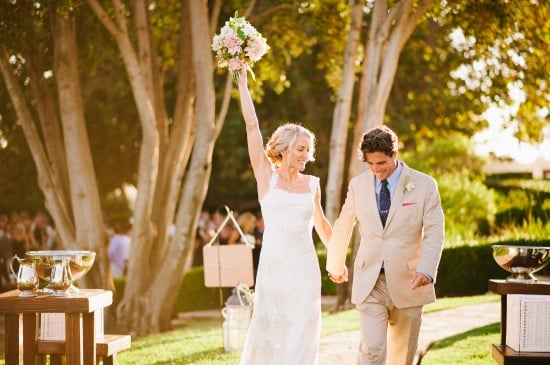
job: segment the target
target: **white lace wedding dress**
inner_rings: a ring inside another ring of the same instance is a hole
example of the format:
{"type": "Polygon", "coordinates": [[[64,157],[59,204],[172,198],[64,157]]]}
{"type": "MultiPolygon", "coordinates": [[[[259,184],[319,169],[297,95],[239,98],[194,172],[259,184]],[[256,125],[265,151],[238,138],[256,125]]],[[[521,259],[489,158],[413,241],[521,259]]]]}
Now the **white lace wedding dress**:
{"type": "Polygon", "coordinates": [[[265,225],[259,266],[255,288],[254,311],[241,358],[240,365],[318,365],[318,353],[321,317],[321,273],[312,238],[314,202],[315,189],[319,181],[317,177],[310,177],[310,191],[306,193],[293,193],[276,188],[278,174],[274,173],[270,185],[270,189],[260,202],[265,225]]]}

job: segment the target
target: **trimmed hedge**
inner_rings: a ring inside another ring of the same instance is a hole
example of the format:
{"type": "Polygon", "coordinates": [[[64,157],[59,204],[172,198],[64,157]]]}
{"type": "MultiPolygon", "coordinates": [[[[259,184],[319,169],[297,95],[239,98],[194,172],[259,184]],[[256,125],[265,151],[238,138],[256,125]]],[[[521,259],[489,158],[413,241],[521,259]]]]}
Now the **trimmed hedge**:
{"type": "Polygon", "coordinates": [[[439,267],[435,289],[438,297],[453,296],[461,296],[481,294],[488,292],[488,283],[489,279],[502,279],[509,275],[509,274],[497,265],[492,256],[492,249],[491,245],[480,245],[478,246],[461,246],[444,249],[439,267]]]}
{"type": "Polygon", "coordinates": [[[198,267],[194,267],[186,273],[183,279],[182,285],[177,297],[176,304],[176,311],[179,312],[198,311],[197,310],[222,308],[223,304],[223,300],[219,298],[222,294],[224,289],[218,288],[208,288],[204,286],[204,271],[202,266],[198,267]]]}
{"type": "MultiPolygon", "coordinates": [[[[439,267],[439,271],[436,284],[436,292],[439,297],[452,296],[462,296],[482,294],[488,292],[488,281],[491,279],[504,279],[511,274],[498,266],[492,256],[492,245],[497,244],[519,245],[532,246],[550,246],[550,240],[536,241],[520,240],[522,241],[511,241],[495,242],[474,246],[460,246],[444,249],[439,267]]],[[[550,275],[550,264],[536,274],[550,275]]]]}
{"type": "MultiPolygon", "coordinates": [[[[190,269],[185,275],[180,289],[177,295],[175,312],[185,312],[210,309],[221,309],[223,301],[220,297],[226,298],[229,288],[208,288],[204,286],[204,271],[202,266],[198,266],[190,269]]],[[[335,295],[338,287],[326,275],[322,275],[322,295],[335,295]]],[[[125,284],[125,278],[115,279],[114,306],[118,304],[119,300],[123,297],[125,284]]],[[[323,273],[326,263],[326,253],[321,251],[318,255],[321,269],[323,273]]]]}
{"type": "MultiPolygon", "coordinates": [[[[436,292],[439,297],[466,296],[482,294],[488,292],[488,280],[493,279],[503,279],[511,275],[497,265],[492,256],[492,244],[524,245],[529,246],[550,246],[550,240],[538,241],[526,241],[514,241],[496,242],[473,246],[458,246],[444,249],[439,267],[439,271],[436,284],[436,292]]],[[[184,312],[209,309],[220,309],[223,305],[220,298],[224,289],[204,287],[204,275],[203,266],[193,268],[185,274],[180,290],[177,295],[175,312],[184,312]]],[[[335,295],[338,287],[325,275],[326,251],[319,251],[318,256],[322,274],[322,295],[335,295]]],[[[116,305],[124,293],[124,279],[116,279],[115,284],[116,290],[114,296],[114,304],[116,305]]],[[[550,264],[545,268],[536,274],[550,275],[550,264]]],[[[227,292],[222,295],[226,297],[227,292]]]]}
{"type": "MultiPolygon", "coordinates": [[[[184,276],[181,287],[177,295],[175,310],[177,312],[185,312],[209,309],[221,309],[222,306],[220,297],[222,289],[214,288],[208,288],[204,286],[204,271],[202,266],[191,268],[184,276]]],[[[123,296],[125,285],[125,278],[114,279],[115,287],[115,291],[113,295],[113,304],[115,307],[123,296]]]]}
{"type": "MultiPolygon", "coordinates": [[[[220,294],[220,288],[206,288],[204,285],[204,271],[202,266],[193,268],[185,274],[182,285],[177,297],[176,306],[176,311],[181,312],[194,311],[196,310],[221,308],[220,294]]],[[[335,295],[337,291],[337,285],[328,278],[327,275],[322,275],[322,295],[335,295]]],[[[326,265],[326,251],[318,253],[321,270],[323,272],[326,265]]],[[[230,288],[225,289],[221,289],[227,292],[230,288]]],[[[223,296],[226,297],[226,292],[223,296]]]]}

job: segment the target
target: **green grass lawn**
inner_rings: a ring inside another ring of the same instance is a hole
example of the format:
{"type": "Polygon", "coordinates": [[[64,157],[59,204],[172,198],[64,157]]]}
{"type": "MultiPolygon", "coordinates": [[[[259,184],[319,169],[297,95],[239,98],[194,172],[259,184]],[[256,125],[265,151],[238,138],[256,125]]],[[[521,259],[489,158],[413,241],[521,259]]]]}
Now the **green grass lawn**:
{"type": "MultiPolygon", "coordinates": [[[[133,340],[132,348],[119,354],[120,364],[136,364],[181,365],[185,364],[202,365],[217,365],[238,364],[239,352],[224,353],[221,324],[221,320],[202,320],[189,322],[184,326],[173,331],[158,335],[149,336],[133,340]]],[[[323,315],[321,336],[327,336],[337,333],[358,330],[357,312],[353,309],[346,311],[323,315]]],[[[426,313],[466,305],[476,304],[493,301],[498,301],[500,297],[496,295],[481,295],[477,296],[456,298],[442,298],[424,308],[426,313]]],[[[462,360],[454,355],[447,364],[463,364],[462,360]]],[[[492,338],[488,340],[485,350],[490,349],[492,338]]],[[[466,346],[465,357],[473,352],[466,346]]],[[[477,343],[481,343],[480,339],[475,338],[477,343]]],[[[485,346],[480,344],[480,350],[485,346]]],[[[437,350],[447,352],[447,349],[437,350]]],[[[430,363],[437,365],[437,361],[430,363]]]]}
{"type": "Polygon", "coordinates": [[[429,304],[424,307],[424,313],[428,313],[442,310],[454,308],[462,306],[472,305],[500,301],[500,296],[495,294],[488,294],[486,295],[481,295],[462,297],[453,297],[439,298],[433,303],[429,304]]]}
{"type": "Polygon", "coordinates": [[[170,332],[133,339],[131,348],[121,353],[118,357],[120,365],[129,364],[159,364],[173,365],[188,364],[210,364],[238,364],[239,352],[231,352],[227,353],[224,351],[221,319],[217,320],[207,319],[209,320],[191,320],[170,332]]]}
{"type": "MultiPolygon", "coordinates": [[[[321,336],[326,336],[342,332],[358,330],[359,328],[356,311],[354,309],[335,313],[325,313],[323,316],[321,336]]],[[[424,313],[428,313],[462,306],[492,302],[496,302],[500,300],[500,296],[492,294],[490,295],[482,295],[463,297],[438,298],[436,302],[429,304],[424,307],[424,313]]]]}
{"type": "Polygon", "coordinates": [[[500,342],[500,323],[494,323],[445,339],[431,347],[421,361],[421,365],[483,365],[496,364],[491,354],[491,345],[500,342]]]}
{"type": "MultiPolygon", "coordinates": [[[[177,325],[172,331],[133,339],[131,348],[120,353],[118,357],[120,365],[217,365],[238,364],[239,352],[225,352],[223,344],[222,319],[193,319],[177,325]]],[[[490,364],[490,344],[498,342],[499,326],[495,326],[489,326],[448,339],[433,347],[424,358],[422,364],[490,364]]],[[[336,313],[324,313],[322,323],[322,336],[349,331],[358,330],[357,315],[355,309],[336,313]]],[[[440,298],[436,302],[425,307],[425,313],[442,310],[454,307],[500,300],[498,295],[481,295],[477,296],[456,298],[440,298]]],[[[3,353],[3,341],[0,342],[1,352],[0,364],[4,364],[3,353]]]]}

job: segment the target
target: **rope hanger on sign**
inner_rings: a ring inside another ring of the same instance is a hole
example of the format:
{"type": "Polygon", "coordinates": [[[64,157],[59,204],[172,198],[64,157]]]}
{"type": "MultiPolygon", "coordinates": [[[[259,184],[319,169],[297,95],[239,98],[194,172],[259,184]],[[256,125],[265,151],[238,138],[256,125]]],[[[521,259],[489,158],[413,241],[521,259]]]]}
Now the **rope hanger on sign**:
{"type": "Polygon", "coordinates": [[[205,246],[211,246],[219,236],[222,230],[230,220],[232,222],[235,228],[238,232],[244,244],[248,246],[253,249],[254,247],[254,243],[249,242],[236,219],[235,219],[233,211],[226,205],[223,206],[227,213],[226,217],[210,240],[205,246]]]}
{"type": "Polygon", "coordinates": [[[247,239],[229,207],[224,206],[227,215],[209,242],[203,246],[203,252],[205,287],[234,287],[240,284],[245,284],[251,287],[254,283],[254,277],[252,251],[255,245],[247,239]],[[230,220],[241,237],[241,244],[214,244],[220,233],[230,220]]]}

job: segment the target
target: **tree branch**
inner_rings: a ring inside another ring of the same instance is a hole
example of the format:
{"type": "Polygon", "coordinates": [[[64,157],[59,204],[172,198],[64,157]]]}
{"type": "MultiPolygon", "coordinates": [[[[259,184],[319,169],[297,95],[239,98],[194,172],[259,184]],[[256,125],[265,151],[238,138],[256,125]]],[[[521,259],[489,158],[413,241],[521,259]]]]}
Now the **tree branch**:
{"type": "Polygon", "coordinates": [[[100,21],[108,31],[110,33],[115,37],[119,37],[125,32],[121,29],[112,21],[107,13],[99,3],[95,0],[87,0],[88,3],[92,10],[100,21]]]}

